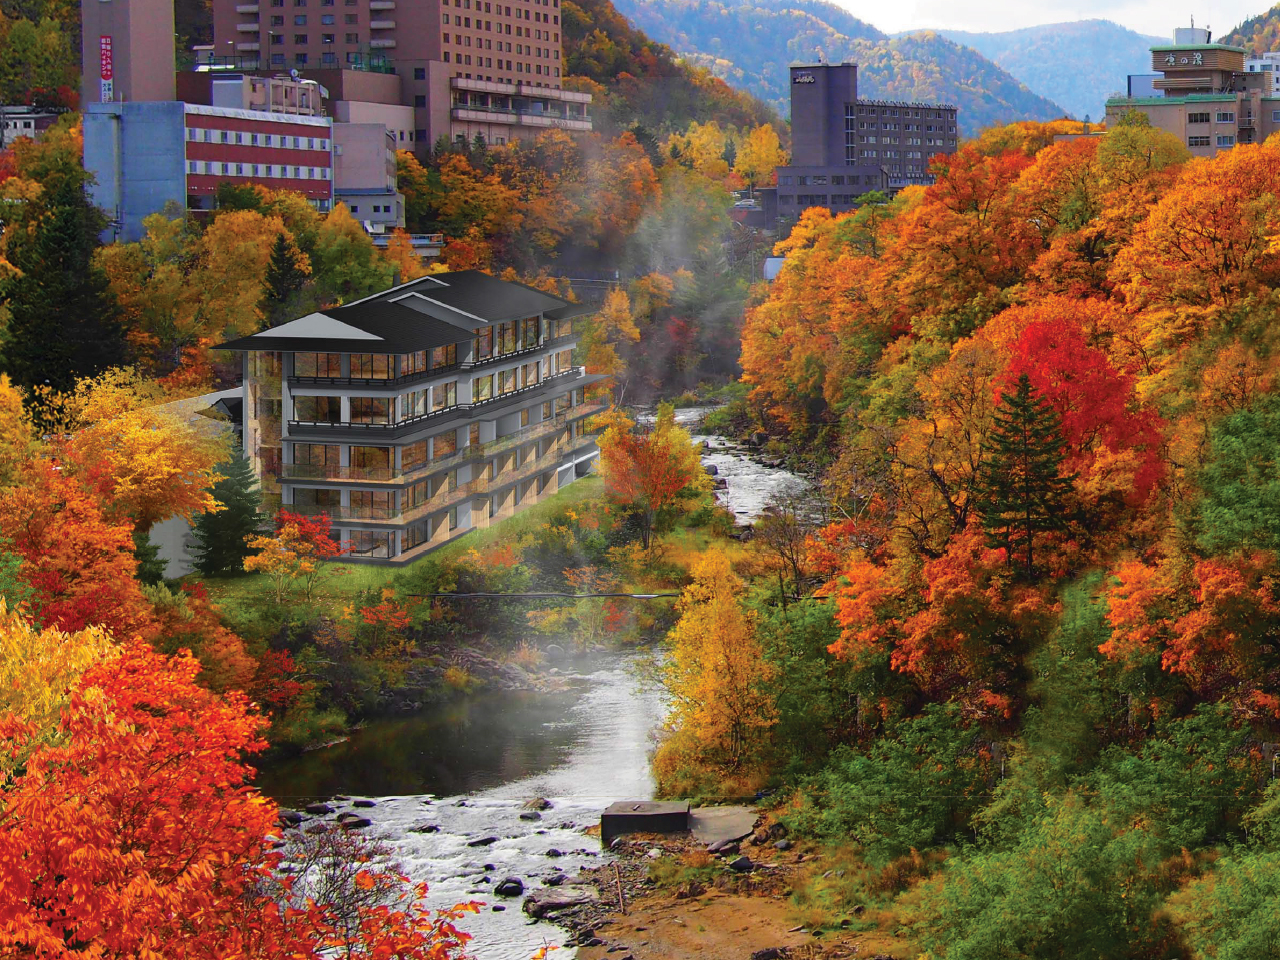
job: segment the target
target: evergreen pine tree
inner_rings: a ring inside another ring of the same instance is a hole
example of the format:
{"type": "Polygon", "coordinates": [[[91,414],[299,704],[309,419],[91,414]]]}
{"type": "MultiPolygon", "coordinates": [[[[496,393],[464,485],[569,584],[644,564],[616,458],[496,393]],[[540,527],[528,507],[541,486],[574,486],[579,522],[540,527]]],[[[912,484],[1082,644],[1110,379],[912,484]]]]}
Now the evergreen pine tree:
{"type": "Polygon", "coordinates": [[[1071,478],[1061,476],[1063,439],[1060,416],[1045,400],[1036,394],[1026,373],[1019,377],[1015,393],[1003,392],[995,412],[989,450],[981,465],[976,492],[983,525],[995,545],[1005,547],[1010,567],[1018,547],[1024,552],[1024,571],[1029,577],[1034,571],[1034,535],[1067,527],[1065,499],[1071,485],[1071,478]]]}
{"type": "Polygon", "coordinates": [[[200,514],[193,525],[196,545],[195,567],[204,575],[241,571],[244,559],[251,553],[244,539],[259,531],[264,523],[260,514],[261,496],[251,464],[241,448],[237,448],[231,459],[218,468],[225,478],[214,485],[212,492],[216,500],[224,506],[222,511],[200,514]]]}
{"type": "Polygon", "coordinates": [[[298,312],[295,308],[301,299],[298,295],[308,281],[308,274],[299,267],[296,252],[282,231],[276,238],[264,278],[262,306],[269,328],[297,317],[298,312]]]}
{"type": "Polygon", "coordinates": [[[11,223],[6,233],[6,255],[20,273],[5,282],[0,293],[11,311],[3,349],[3,366],[17,386],[30,387],[48,382],[55,389],[69,389],[77,378],[94,375],[126,361],[127,351],[119,312],[104,272],[93,263],[93,255],[106,220],[88,201],[81,179],[69,177],[56,183],[38,209],[32,209],[33,227],[29,231],[23,223],[11,223]]]}
{"type": "Polygon", "coordinates": [[[153,586],[163,582],[168,561],[159,557],[159,547],[152,542],[147,532],[135,530],[133,534],[134,554],[137,564],[136,576],[139,582],[153,586]]]}

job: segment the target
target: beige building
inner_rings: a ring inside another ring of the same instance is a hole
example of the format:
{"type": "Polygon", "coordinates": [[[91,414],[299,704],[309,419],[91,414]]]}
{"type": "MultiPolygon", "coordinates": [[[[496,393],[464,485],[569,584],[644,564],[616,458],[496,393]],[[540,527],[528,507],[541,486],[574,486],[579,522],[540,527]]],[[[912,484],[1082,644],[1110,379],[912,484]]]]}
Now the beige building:
{"type": "Polygon", "coordinates": [[[511,4],[483,0],[305,0],[214,0],[214,61],[241,70],[296,70],[307,79],[325,71],[350,71],[394,75],[400,84],[398,103],[413,108],[414,119],[405,148],[425,151],[441,137],[457,142],[481,135],[490,143],[501,144],[553,127],[582,132],[592,129],[587,109],[591,96],[561,89],[563,75],[560,0],[512,0],[511,4]]]}
{"type": "Polygon", "coordinates": [[[1152,69],[1159,74],[1152,82],[1156,96],[1111,98],[1106,105],[1106,121],[1111,127],[1132,109],[1146,114],[1153,125],[1180,138],[1195,156],[1210,157],[1239,143],[1258,143],[1280,128],[1280,97],[1274,95],[1269,72],[1246,70],[1246,52],[1243,48],[1211,43],[1209,31],[1197,28],[1176,29],[1173,45],[1152,47],[1152,69]]]}

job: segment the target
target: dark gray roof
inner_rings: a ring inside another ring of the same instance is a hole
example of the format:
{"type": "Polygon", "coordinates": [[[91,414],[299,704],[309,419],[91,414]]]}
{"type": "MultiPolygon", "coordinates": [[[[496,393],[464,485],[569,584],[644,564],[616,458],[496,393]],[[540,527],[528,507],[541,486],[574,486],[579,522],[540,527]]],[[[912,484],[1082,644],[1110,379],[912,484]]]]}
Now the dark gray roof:
{"type": "Polygon", "coordinates": [[[220,344],[216,349],[376,353],[407,353],[470,340],[473,329],[544,313],[554,318],[581,315],[591,309],[518,283],[504,281],[476,271],[460,271],[428,276],[342,307],[328,308],[268,330],[220,344]]]}

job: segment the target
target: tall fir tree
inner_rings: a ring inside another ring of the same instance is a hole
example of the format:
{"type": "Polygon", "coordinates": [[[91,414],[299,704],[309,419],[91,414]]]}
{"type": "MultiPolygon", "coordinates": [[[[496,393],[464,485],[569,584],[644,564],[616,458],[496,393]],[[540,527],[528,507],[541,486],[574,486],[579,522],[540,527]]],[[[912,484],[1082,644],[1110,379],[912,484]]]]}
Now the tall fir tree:
{"type": "Polygon", "coordinates": [[[252,553],[246,542],[247,537],[260,531],[264,521],[259,512],[261,497],[256,476],[248,459],[241,448],[237,448],[230,460],[217,468],[223,476],[212,488],[213,495],[225,508],[221,511],[200,514],[195,521],[193,533],[196,541],[195,567],[205,576],[229,572],[239,572],[243,567],[244,559],[252,553]]]}
{"type": "Polygon", "coordinates": [[[1011,567],[1019,550],[1023,555],[1023,569],[1028,577],[1034,573],[1034,542],[1037,534],[1067,528],[1069,521],[1066,500],[1072,479],[1061,475],[1063,439],[1061,419],[1051,405],[1035,392],[1026,373],[1020,375],[1014,393],[1002,392],[994,417],[989,449],[981,464],[976,492],[983,525],[994,545],[1004,547],[1011,567]]]}
{"type": "Polygon", "coordinates": [[[298,264],[298,252],[282,231],[277,235],[264,278],[262,307],[268,326],[273,327],[299,316],[298,306],[303,298],[301,294],[309,278],[308,273],[298,264]]]}
{"type": "Polygon", "coordinates": [[[3,347],[3,365],[15,384],[26,388],[47,383],[55,389],[69,389],[78,378],[94,375],[125,362],[128,353],[119,311],[105,273],[92,261],[106,222],[103,214],[89,203],[81,178],[69,177],[61,179],[29,214],[31,223],[14,222],[6,230],[6,257],[19,272],[3,284],[0,292],[11,313],[3,347]]]}

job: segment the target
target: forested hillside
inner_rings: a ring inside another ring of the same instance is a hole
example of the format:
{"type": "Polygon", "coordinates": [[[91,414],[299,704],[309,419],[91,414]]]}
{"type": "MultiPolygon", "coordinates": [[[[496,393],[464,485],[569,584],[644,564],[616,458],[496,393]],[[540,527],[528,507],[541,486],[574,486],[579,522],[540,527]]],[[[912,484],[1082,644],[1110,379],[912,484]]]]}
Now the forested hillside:
{"type": "Polygon", "coordinates": [[[797,61],[858,62],[860,94],[867,97],[950,102],[959,106],[961,127],[968,136],[990,125],[1021,119],[1047,120],[1064,114],[1061,106],[1035,93],[980,54],[930,31],[892,39],[833,5],[816,0],[794,5],[781,0],[620,0],[619,10],[655,39],[673,46],[680,54],[766,100],[785,115],[789,110],[788,64],[797,61]]]}
{"type": "Polygon", "coordinates": [[[1276,5],[1266,12],[1248,19],[1220,38],[1218,42],[1245,47],[1249,52],[1258,53],[1274,51],[1280,48],[1280,5],[1276,5]]]}
{"type": "Polygon", "coordinates": [[[597,102],[593,108],[597,129],[613,132],[637,124],[659,133],[684,130],[691,121],[704,122],[714,120],[725,126],[750,127],[778,120],[776,113],[750,93],[734,89],[709,70],[678,60],[668,46],[653,40],[629,23],[609,0],[565,0],[562,6],[564,57],[570,79],[565,85],[592,92],[597,102]]]}
{"type": "Polygon", "coordinates": [[[971,33],[949,30],[940,32],[952,40],[972,48],[999,65],[1038,94],[1051,98],[1078,119],[1100,119],[1104,113],[1105,100],[1115,92],[1123,91],[1127,74],[1150,72],[1150,46],[1163,42],[1161,38],[1141,35],[1107,20],[1094,19],[1045,25],[998,33],[971,33]]]}

